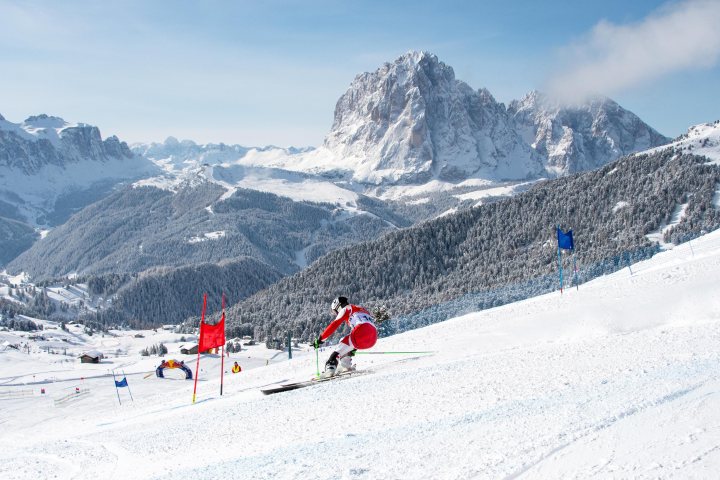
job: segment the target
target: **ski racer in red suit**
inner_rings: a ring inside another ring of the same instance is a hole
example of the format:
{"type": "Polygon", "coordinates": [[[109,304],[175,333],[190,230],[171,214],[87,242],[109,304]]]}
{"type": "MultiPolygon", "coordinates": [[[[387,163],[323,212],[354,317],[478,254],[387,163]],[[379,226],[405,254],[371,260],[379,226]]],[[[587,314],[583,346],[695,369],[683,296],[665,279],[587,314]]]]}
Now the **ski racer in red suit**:
{"type": "Polygon", "coordinates": [[[358,349],[368,349],[375,345],[377,338],[377,329],[372,316],[366,309],[360,306],[349,304],[346,297],[341,296],[332,301],[331,310],[336,314],[335,318],[315,341],[314,345],[316,349],[331,336],[343,323],[347,323],[351,329],[350,333],[341,339],[328,359],[325,365],[324,377],[333,376],[338,368],[338,363],[343,371],[353,370],[352,357],[358,349]]]}

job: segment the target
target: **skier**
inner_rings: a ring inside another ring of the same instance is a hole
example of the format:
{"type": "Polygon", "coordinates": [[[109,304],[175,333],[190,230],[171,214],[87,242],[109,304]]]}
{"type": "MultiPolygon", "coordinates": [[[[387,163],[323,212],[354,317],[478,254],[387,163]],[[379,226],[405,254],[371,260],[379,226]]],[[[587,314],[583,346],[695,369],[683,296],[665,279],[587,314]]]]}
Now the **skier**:
{"type": "Polygon", "coordinates": [[[241,372],[241,368],[237,361],[233,364],[232,371],[233,373],[237,373],[241,372]]]}
{"type": "Polygon", "coordinates": [[[340,296],[332,301],[331,308],[336,317],[313,343],[316,349],[334,333],[344,321],[351,327],[350,333],[341,339],[328,359],[325,365],[324,376],[329,377],[333,376],[338,368],[338,364],[345,371],[353,370],[352,357],[358,349],[368,349],[375,345],[377,338],[377,329],[374,323],[374,319],[366,309],[360,306],[349,304],[347,297],[340,296]]]}

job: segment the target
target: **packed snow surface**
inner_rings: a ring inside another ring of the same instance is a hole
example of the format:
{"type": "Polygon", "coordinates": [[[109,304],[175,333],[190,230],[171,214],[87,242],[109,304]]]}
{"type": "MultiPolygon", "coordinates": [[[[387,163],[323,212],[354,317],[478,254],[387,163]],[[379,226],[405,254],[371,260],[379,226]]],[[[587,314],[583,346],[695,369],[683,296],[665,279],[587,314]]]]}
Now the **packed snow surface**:
{"type": "MultiPolygon", "coordinates": [[[[225,374],[223,396],[219,395],[219,356],[203,356],[196,404],[192,404],[192,381],[149,377],[159,359],[138,356],[138,348],[176,334],[159,332],[154,336],[83,337],[89,347],[108,353],[121,349],[120,356],[109,355],[99,364],[82,364],[52,355],[5,350],[0,356],[0,428],[0,477],[4,479],[53,478],[165,478],[328,479],[622,478],[717,478],[720,462],[720,230],[662,253],[647,261],[571,289],[464,316],[435,325],[380,340],[370,354],[355,357],[362,374],[265,397],[258,390],[279,382],[312,377],[316,369],[316,355],[303,345],[290,359],[267,350],[265,362],[247,349],[226,359],[225,370],[236,359],[244,366],[241,374],[225,374]],[[120,406],[109,371],[126,372],[134,402],[126,389],[120,389],[120,406]]],[[[168,358],[183,359],[195,371],[194,356],[176,357],[177,343],[170,343],[168,358]]],[[[329,353],[327,349],[319,355],[321,365],[329,353]]]]}

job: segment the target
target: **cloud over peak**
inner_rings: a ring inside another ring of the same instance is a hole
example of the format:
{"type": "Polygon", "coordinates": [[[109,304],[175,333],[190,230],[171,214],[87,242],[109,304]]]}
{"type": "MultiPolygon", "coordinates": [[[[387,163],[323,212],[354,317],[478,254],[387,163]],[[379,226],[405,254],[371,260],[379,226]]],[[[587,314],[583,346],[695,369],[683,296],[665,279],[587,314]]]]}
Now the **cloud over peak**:
{"type": "Polygon", "coordinates": [[[557,70],[547,82],[546,89],[552,96],[568,102],[576,102],[595,94],[612,95],[622,91],[649,83],[666,75],[686,70],[714,67],[718,63],[720,53],[720,0],[685,0],[659,9],[638,23],[622,25],[601,21],[582,39],[564,49],[564,67],[557,70]]]}

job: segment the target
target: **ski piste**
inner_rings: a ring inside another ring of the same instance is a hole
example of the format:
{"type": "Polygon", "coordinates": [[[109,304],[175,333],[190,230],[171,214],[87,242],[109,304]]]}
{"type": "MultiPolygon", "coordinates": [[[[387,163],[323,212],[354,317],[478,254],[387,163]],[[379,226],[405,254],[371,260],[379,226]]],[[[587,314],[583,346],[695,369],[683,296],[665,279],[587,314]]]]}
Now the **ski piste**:
{"type": "Polygon", "coordinates": [[[331,377],[325,377],[313,378],[309,380],[283,384],[278,386],[266,389],[261,389],[261,392],[266,395],[284,392],[306,387],[317,384],[334,380],[346,379],[355,376],[371,373],[371,370],[352,370],[335,374],[331,377]]]}

